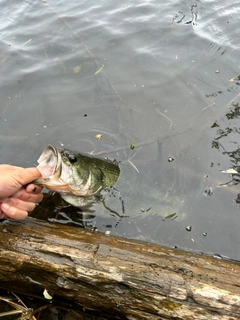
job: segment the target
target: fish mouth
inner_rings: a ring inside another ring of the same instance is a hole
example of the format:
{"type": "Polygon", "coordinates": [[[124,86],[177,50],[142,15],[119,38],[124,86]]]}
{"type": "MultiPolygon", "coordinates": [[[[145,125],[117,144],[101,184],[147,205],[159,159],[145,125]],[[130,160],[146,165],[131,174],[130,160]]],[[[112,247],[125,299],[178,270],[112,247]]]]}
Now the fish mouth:
{"type": "Polygon", "coordinates": [[[37,161],[39,164],[37,168],[42,174],[43,178],[37,179],[32,182],[35,184],[40,185],[45,187],[52,191],[56,191],[60,193],[69,193],[69,187],[67,181],[72,175],[72,171],[70,167],[63,162],[60,151],[52,145],[48,145],[42,153],[37,161]]]}

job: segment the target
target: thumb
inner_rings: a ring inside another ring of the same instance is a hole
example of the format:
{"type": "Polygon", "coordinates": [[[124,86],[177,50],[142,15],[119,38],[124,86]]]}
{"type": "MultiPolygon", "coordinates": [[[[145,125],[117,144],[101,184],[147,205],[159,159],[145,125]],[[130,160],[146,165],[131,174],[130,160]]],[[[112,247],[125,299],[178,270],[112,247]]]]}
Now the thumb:
{"type": "Polygon", "coordinates": [[[42,177],[42,175],[38,169],[34,167],[30,168],[24,168],[19,175],[21,184],[24,185],[25,185],[33,181],[34,180],[42,177]]]}

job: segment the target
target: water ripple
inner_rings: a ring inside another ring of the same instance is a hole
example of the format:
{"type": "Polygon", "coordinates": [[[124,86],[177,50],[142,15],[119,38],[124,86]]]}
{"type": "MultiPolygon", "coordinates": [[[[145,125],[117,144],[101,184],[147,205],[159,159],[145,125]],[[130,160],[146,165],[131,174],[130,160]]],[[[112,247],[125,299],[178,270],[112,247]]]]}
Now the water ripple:
{"type": "MultiPolygon", "coordinates": [[[[160,242],[159,233],[165,244],[178,244],[190,249],[196,249],[196,244],[201,244],[198,235],[207,231],[208,236],[204,241],[211,239],[207,251],[224,253],[230,248],[239,258],[239,223],[239,211],[232,204],[233,197],[229,190],[217,188],[222,177],[219,171],[219,164],[225,169],[231,166],[219,151],[212,147],[213,133],[212,125],[225,114],[231,100],[239,94],[239,25],[240,2],[220,0],[174,0],[168,1],[142,0],[114,2],[110,0],[52,1],[26,0],[22,1],[0,0],[1,88],[0,92],[1,104],[0,133],[2,137],[1,151],[2,161],[27,166],[29,159],[34,163],[40,151],[49,143],[58,146],[63,145],[81,151],[99,153],[103,151],[130,165],[134,173],[138,174],[134,167],[138,168],[145,186],[140,194],[149,199],[143,207],[147,215],[153,201],[159,203],[159,197],[150,195],[162,193],[167,204],[172,196],[173,206],[168,206],[172,214],[183,204],[186,219],[182,227],[180,219],[161,224],[162,204],[152,214],[154,221],[140,215],[141,222],[133,220],[136,230],[141,230],[142,240],[147,238],[146,228],[157,237],[155,241],[160,242]],[[186,239],[185,227],[192,224],[191,239],[186,239]],[[234,233],[236,241],[232,242],[228,235],[234,233]],[[222,229],[221,238],[214,232],[222,229]],[[100,140],[96,139],[97,134],[103,135],[100,140]],[[226,211],[229,225],[225,224],[226,211]],[[103,64],[105,68],[95,74],[103,64]],[[129,148],[134,143],[135,149],[129,148]],[[169,157],[175,159],[171,163],[169,157]]],[[[129,229],[129,236],[133,236],[133,227],[125,221],[125,226],[120,221],[118,232],[124,236],[129,229]]],[[[224,139],[231,153],[233,139],[228,135],[224,139]]]]}
{"type": "Polygon", "coordinates": [[[240,5],[239,1],[232,2],[226,3],[226,1],[211,1],[209,4],[209,0],[207,3],[202,3],[202,17],[201,22],[195,32],[202,37],[207,39],[212,42],[220,46],[228,47],[232,49],[240,49],[239,36],[239,31],[236,27],[239,19],[240,9],[240,5]]]}

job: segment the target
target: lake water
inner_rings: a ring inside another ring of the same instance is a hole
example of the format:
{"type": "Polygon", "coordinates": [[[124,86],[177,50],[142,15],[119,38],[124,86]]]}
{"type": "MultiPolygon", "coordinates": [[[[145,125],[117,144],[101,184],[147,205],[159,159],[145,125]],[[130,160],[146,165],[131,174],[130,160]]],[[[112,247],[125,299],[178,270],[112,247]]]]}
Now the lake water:
{"type": "MultiPolygon", "coordinates": [[[[124,190],[128,205],[123,213],[119,208],[119,198],[110,202],[110,207],[104,208],[101,203],[95,206],[89,220],[84,224],[101,232],[109,231],[113,234],[190,250],[222,255],[236,259],[240,259],[240,219],[239,194],[240,128],[240,91],[240,46],[238,25],[240,10],[240,1],[168,1],[131,1],[115,2],[108,0],[90,1],[11,1],[1,0],[0,25],[1,30],[0,83],[0,123],[1,163],[8,163],[24,167],[36,165],[38,157],[48,144],[88,153],[100,154],[121,161],[122,172],[126,167],[129,186],[124,190]],[[96,139],[97,133],[102,135],[100,140],[96,139]]],[[[63,204],[57,194],[46,198],[31,216],[45,218],[52,222],[67,223],[80,227],[82,216],[79,209],[63,204]]]]}

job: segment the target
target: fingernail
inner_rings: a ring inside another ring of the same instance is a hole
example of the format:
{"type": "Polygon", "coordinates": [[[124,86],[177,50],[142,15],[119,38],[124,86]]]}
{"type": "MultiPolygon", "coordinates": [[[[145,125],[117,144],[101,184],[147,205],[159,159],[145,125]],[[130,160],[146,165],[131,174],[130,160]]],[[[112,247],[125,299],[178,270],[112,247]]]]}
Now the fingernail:
{"type": "Polygon", "coordinates": [[[8,210],[10,206],[8,206],[10,205],[6,203],[2,203],[1,208],[3,210],[8,210]]]}

